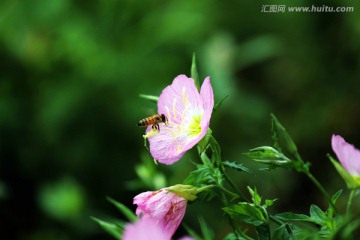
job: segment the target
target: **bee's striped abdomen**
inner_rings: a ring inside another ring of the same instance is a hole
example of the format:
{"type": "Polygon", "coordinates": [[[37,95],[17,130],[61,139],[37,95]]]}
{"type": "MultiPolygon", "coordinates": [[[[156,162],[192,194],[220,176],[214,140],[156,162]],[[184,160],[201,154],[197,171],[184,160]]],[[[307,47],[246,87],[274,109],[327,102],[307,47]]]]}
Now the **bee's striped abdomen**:
{"type": "Polygon", "coordinates": [[[140,126],[148,126],[150,125],[155,124],[160,121],[158,120],[160,119],[158,115],[154,115],[154,116],[143,119],[139,121],[137,125],[140,126]]]}

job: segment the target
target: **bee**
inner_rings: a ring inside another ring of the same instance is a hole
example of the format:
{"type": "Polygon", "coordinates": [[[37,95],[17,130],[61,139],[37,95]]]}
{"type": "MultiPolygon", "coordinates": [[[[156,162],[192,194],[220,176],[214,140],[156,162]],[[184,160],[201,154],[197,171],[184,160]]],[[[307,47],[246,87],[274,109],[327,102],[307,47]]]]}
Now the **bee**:
{"type": "Polygon", "coordinates": [[[139,126],[147,126],[152,125],[152,129],[155,130],[160,131],[159,124],[159,123],[163,123],[167,124],[168,121],[167,120],[166,116],[163,114],[156,114],[152,116],[141,120],[136,124],[139,126]]]}

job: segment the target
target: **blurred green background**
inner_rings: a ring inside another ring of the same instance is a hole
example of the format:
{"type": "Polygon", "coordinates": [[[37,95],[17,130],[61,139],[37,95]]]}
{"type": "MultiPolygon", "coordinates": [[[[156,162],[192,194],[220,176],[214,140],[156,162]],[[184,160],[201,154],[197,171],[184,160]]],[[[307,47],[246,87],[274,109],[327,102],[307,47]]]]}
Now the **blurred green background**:
{"type": "MultiPolygon", "coordinates": [[[[346,187],[325,155],[332,152],[329,139],[333,133],[341,134],[345,139],[360,148],[360,84],[360,3],[354,0],[244,1],[199,0],[195,1],[134,1],[6,0],[2,0],[0,5],[0,226],[2,239],[111,239],[89,216],[124,219],[105,198],[110,196],[134,209],[132,198],[140,192],[181,182],[194,167],[190,161],[198,161],[195,151],[190,152],[179,162],[171,166],[155,166],[143,143],[144,129],[136,126],[137,121],[156,112],[156,105],[138,97],[140,93],[157,95],[179,74],[190,74],[191,54],[196,51],[200,78],[210,75],[214,89],[216,102],[228,94],[229,96],[212,118],[211,127],[221,146],[224,160],[237,161],[251,168],[257,175],[250,177],[244,173],[229,171],[244,192],[247,185],[256,186],[260,194],[269,199],[280,198],[270,212],[276,213],[282,211],[307,212],[311,203],[327,207],[318,190],[301,174],[283,170],[272,172],[257,170],[263,166],[252,163],[241,154],[251,148],[263,145],[271,145],[269,113],[274,112],[293,137],[304,159],[312,162],[312,170],[331,194],[346,187]],[[289,6],[354,6],[354,13],[261,13],[263,4],[281,4],[289,6]]],[[[199,230],[197,216],[202,214],[219,239],[231,230],[218,208],[220,204],[215,201],[209,204],[197,203],[189,205],[185,221],[192,229],[199,230]]],[[[344,191],[340,201],[340,209],[344,210],[348,191],[344,191]]],[[[178,235],[186,233],[181,226],[178,235]]]]}

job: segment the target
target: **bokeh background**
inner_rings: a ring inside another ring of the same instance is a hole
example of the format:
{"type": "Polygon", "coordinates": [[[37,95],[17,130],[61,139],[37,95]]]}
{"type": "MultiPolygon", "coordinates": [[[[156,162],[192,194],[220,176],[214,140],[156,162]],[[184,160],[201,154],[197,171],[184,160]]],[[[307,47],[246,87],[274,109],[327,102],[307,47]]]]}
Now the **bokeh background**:
{"type": "MultiPolygon", "coordinates": [[[[257,169],[264,167],[253,163],[241,154],[251,148],[272,143],[270,133],[270,113],[274,112],[293,137],[304,160],[311,161],[313,173],[331,194],[346,186],[325,155],[331,152],[330,139],[333,133],[341,134],[348,141],[360,148],[360,60],[360,3],[354,0],[240,1],[199,0],[195,1],[152,1],[110,0],[106,1],[34,0],[2,0],[0,5],[0,226],[2,239],[112,239],[90,217],[125,219],[106,199],[107,195],[133,208],[132,197],[141,192],[181,182],[194,167],[191,161],[197,162],[196,151],[191,151],[179,162],[171,166],[155,166],[143,143],[143,129],[136,126],[137,121],[156,112],[156,105],[138,97],[140,93],[157,95],[179,74],[190,74],[191,56],[196,51],[200,77],[211,76],[216,101],[229,94],[211,121],[211,128],[221,146],[224,160],[237,161],[252,169],[255,177],[228,170],[244,193],[247,185],[255,187],[264,198],[279,199],[270,212],[290,211],[307,213],[311,203],[327,208],[324,199],[316,188],[302,175],[292,171],[280,170],[270,172],[257,169]],[[354,13],[261,13],[263,4],[281,4],[289,6],[354,6],[354,13]]],[[[217,240],[231,231],[219,208],[220,204],[214,201],[206,204],[198,203],[190,204],[184,221],[191,229],[200,230],[197,219],[200,214],[214,231],[217,240]]],[[[343,211],[349,192],[344,190],[339,204],[343,211]]],[[[355,213],[360,211],[358,200],[354,203],[355,213]]],[[[182,226],[177,235],[186,234],[182,226]]]]}

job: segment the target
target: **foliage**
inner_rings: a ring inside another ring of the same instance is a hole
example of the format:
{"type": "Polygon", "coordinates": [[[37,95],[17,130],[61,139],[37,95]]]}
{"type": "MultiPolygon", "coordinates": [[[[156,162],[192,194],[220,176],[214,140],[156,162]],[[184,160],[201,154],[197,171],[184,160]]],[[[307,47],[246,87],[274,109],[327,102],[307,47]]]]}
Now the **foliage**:
{"type": "MultiPolygon", "coordinates": [[[[270,209],[276,213],[284,203],[295,212],[302,212],[312,202],[326,209],[315,188],[302,175],[271,165],[264,165],[268,169],[277,169],[276,173],[257,170],[256,165],[242,157],[241,153],[260,145],[271,146],[278,151],[267,138],[269,125],[265,118],[274,111],[293,138],[303,158],[310,161],[312,172],[331,194],[343,187],[341,179],[322,155],[331,150],[327,142],[333,131],[347,136],[356,146],[360,146],[359,133],[356,128],[360,120],[359,90],[358,86],[360,33],[358,13],[297,14],[293,13],[261,13],[261,4],[254,1],[216,1],[208,0],[188,1],[100,1],[36,0],[30,1],[4,0],[0,8],[0,158],[0,225],[5,226],[1,237],[6,239],[103,239],[107,237],[88,216],[96,216],[101,219],[109,219],[113,212],[103,197],[110,195],[132,209],[132,197],[140,191],[160,188],[183,181],[199,164],[195,151],[187,152],[186,160],[168,168],[154,165],[141,140],[142,130],[135,125],[138,120],[155,113],[155,103],[138,98],[139,92],[158,96],[162,89],[177,73],[188,73],[193,51],[197,53],[199,80],[208,75],[214,80],[215,102],[220,103],[223,96],[228,96],[215,113],[210,125],[221,148],[222,159],[245,167],[254,172],[253,176],[223,164],[227,175],[234,177],[234,185],[241,189],[254,185],[264,198],[280,198],[270,209]],[[140,160],[146,161],[150,164],[138,165],[140,160]]],[[[185,220],[199,233],[201,228],[191,220],[202,214],[217,239],[227,236],[228,225],[218,221],[222,213],[214,207],[200,207],[196,204],[191,205],[185,220]]],[[[229,185],[218,177],[221,167],[216,166],[217,170],[206,169],[213,182],[229,185]]],[[[337,204],[340,210],[346,206],[348,193],[345,189],[337,204]]],[[[357,1],[335,1],[325,4],[340,5],[348,4],[360,9],[357,1]]],[[[306,3],[290,2],[286,5],[305,5],[306,3]]],[[[359,206],[353,203],[354,212],[358,212],[359,206]]],[[[343,228],[338,236],[349,230],[343,228]]],[[[279,227],[279,234],[286,228],[279,227]]],[[[212,194],[205,191],[199,195],[212,194]]],[[[221,194],[217,187],[215,194],[221,194]]],[[[283,154],[292,159],[284,150],[283,154]]]]}

